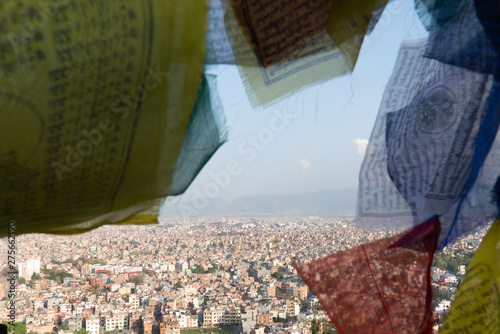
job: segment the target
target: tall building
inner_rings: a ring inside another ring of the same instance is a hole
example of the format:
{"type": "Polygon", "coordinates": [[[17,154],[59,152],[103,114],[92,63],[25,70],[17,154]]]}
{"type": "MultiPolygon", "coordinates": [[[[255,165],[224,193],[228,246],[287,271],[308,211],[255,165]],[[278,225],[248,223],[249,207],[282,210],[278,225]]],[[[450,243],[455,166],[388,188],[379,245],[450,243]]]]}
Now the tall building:
{"type": "Polygon", "coordinates": [[[40,272],[40,260],[38,259],[25,259],[27,260],[20,261],[18,266],[19,272],[19,276],[24,278],[28,280],[32,277],[33,273],[35,273],[39,274],[40,272]]]}
{"type": "Polygon", "coordinates": [[[308,287],[305,285],[301,285],[303,286],[293,286],[293,297],[299,299],[299,300],[303,300],[307,299],[308,293],[308,287]]]}
{"type": "Polygon", "coordinates": [[[188,268],[188,263],[184,261],[178,261],[176,264],[176,268],[178,271],[185,272],[188,268]]]}
{"type": "Polygon", "coordinates": [[[95,316],[91,316],[91,317],[86,318],[85,323],[86,330],[92,334],[98,334],[99,332],[100,326],[99,321],[99,317],[95,316]]]}
{"type": "Polygon", "coordinates": [[[241,316],[240,309],[238,308],[229,308],[225,310],[223,318],[223,324],[227,326],[233,326],[237,325],[241,323],[241,316]]]}
{"type": "Polygon", "coordinates": [[[131,294],[129,297],[129,301],[132,305],[132,309],[136,310],[137,309],[138,309],[140,304],[140,300],[138,296],[135,294],[131,294]]]}
{"type": "Polygon", "coordinates": [[[108,331],[112,331],[116,329],[128,329],[129,325],[129,314],[124,312],[118,312],[116,313],[115,313],[111,316],[107,316],[105,319],[105,330],[108,331]]]}
{"type": "Polygon", "coordinates": [[[222,323],[223,323],[224,313],[225,313],[225,309],[219,308],[221,309],[212,309],[208,308],[203,311],[203,323],[205,327],[215,327],[222,323]]]}

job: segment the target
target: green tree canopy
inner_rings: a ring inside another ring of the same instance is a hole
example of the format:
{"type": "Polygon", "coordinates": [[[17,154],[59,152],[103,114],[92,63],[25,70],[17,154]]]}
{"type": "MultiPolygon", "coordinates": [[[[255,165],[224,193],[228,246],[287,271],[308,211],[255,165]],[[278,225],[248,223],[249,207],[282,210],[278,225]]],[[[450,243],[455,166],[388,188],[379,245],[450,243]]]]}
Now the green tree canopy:
{"type": "Polygon", "coordinates": [[[197,264],[194,266],[195,267],[191,269],[192,273],[199,274],[205,274],[206,272],[205,268],[202,266],[197,264]]]}
{"type": "Polygon", "coordinates": [[[63,271],[57,270],[47,269],[43,268],[42,271],[45,277],[46,278],[50,280],[61,282],[65,277],[68,277],[73,278],[73,275],[69,273],[63,271]],[[59,276],[59,280],[58,278],[59,276]]]}
{"type": "Polygon", "coordinates": [[[283,278],[283,274],[279,271],[275,271],[277,272],[274,272],[271,276],[277,279],[281,279],[283,278]]]}
{"type": "Polygon", "coordinates": [[[88,334],[92,333],[88,331],[84,328],[79,329],[78,331],[76,330],[75,329],[73,333],[76,334],[88,334]]]}
{"type": "Polygon", "coordinates": [[[144,282],[144,278],[142,276],[136,275],[137,276],[133,276],[129,278],[129,282],[134,283],[136,285],[145,283],[144,282]]]}
{"type": "Polygon", "coordinates": [[[26,334],[27,330],[27,329],[24,323],[22,322],[15,322],[14,325],[13,325],[6,321],[3,321],[2,324],[7,325],[7,329],[8,333],[14,332],[14,334],[26,334]]]}
{"type": "Polygon", "coordinates": [[[39,280],[43,278],[37,273],[33,273],[31,279],[32,280],[39,280]]]}

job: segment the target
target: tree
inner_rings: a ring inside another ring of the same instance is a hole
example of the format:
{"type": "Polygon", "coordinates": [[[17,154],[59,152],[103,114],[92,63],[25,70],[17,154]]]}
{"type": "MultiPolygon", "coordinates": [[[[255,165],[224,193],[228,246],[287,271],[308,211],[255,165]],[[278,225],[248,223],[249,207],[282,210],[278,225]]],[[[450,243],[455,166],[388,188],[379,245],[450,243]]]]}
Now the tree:
{"type": "Polygon", "coordinates": [[[22,322],[15,322],[14,325],[13,325],[6,321],[5,321],[1,323],[8,326],[7,327],[7,332],[10,333],[14,332],[16,334],[26,334],[27,329],[26,328],[25,324],[22,322]]]}
{"type": "Polygon", "coordinates": [[[19,284],[25,284],[26,283],[26,279],[23,277],[19,277],[19,284]]]}
{"type": "Polygon", "coordinates": [[[137,276],[133,276],[129,278],[129,282],[133,283],[137,286],[139,284],[143,284],[144,282],[144,278],[142,276],[136,275],[137,276]]]}
{"type": "Polygon", "coordinates": [[[458,270],[458,264],[457,266],[456,262],[449,262],[448,264],[447,262],[446,268],[448,271],[453,272],[457,272],[458,270]]]}
{"type": "Polygon", "coordinates": [[[74,330],[74,332],[72,333],[77,334],[88,334],[92,333],[88,331],[84,328],[81,328],[81,329],[77,331],[78,330],[74,330]]]}
{"type": "Polygon", "coordinates": [[[322,327],[322,334],[338,334],[338,333],[335,327],[332,322],[324,318],[321,319],[322,327]]]}
{"type": "Polygon", "coordinates": [[[310,333],[313,334],[334,334],[338,333],[337,331],[331,322],[323,318],[324,319],[318,320],[320,319],[314,319],[310,320],[310,333]],[[321,327],[321,332],[320,330],[321,327]]]}
{"type": "Polygon", "coordinates": [[[89,291],[89,293],[97,295],[99,294],[99,290],[98,286],[91,286],[88,291],[89,291]]]}
{"type": "Polygon", "coordinates": [[[47,279],[55,281],[62,282],[62,279],[66,277],[74,278],[73,277],[73,275],[69,273],[62,271],[57,271],[50,269],[43,268],[42,271],[47,279]]]}
{"type": "Polygon", "coordinates": [[[17,322],[13,325],[15,325],[15,329],[14,330],[15,334],[25,334],[27,331],[26,325],[24,323],[20,322],[17,322]]]}
{"type": "Polygon", "coordinates": [[[37,273],[33,273],[31,279],[32,280],[39,280],[43,278],[37,273]]]}
{"type": "Polygon", "coordinates": [[[274,272],[271,276],[277,279],[281,279],[283,278],[283,274],[279,271],[275,271],[277,272],[274,272]]]}
{"type": "Polygon", "coordinates": [[[317,319],[313,319],[311,320],[310,321],[310,333],[313,334],[318,334],[319,332],[319,321],[318,323],[317,319]]]}
{"type": "Polygon", "coordinates": [[[192,269],[192,273],[197,274],[205,274],[206,272],[205,268],[203,266],[196,264],[192,269]]]}

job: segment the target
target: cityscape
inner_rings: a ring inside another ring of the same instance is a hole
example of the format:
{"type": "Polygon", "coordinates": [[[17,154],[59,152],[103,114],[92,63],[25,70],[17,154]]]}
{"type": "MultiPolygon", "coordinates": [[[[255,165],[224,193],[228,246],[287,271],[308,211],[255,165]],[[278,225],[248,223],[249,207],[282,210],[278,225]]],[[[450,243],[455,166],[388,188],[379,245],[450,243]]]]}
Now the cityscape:
{"type": "MultiPolygon", "coordinates": [[[[134,333],[141,334],[236,333],[335,333],[327,314],[296,272],[293,264],[307,262],[347,248],[391,236],[402,231],[356,227],[353,216],[330,218],[310,217],[242,218],[161,218],[158,225],[131,226],[105,226],[83,234],[64,236],[41,234],[29,234],[16,237],[16,270],[15,295],[10,294],[11,284],[7,261],[0,269],[0,322],[11,322],[9,305],[15,305],[15,322],[23,324],[21,332],[52,333],[134,333]]],[[[484,228],[461,239],[437,254],[432,269],[432,283],[434,295],[434,313],[436,328],[441,324],[450,306],[466,267],[488,229],[484,228]]],[[[8,238],[0,239],[0,248],[8,249],[8,238]]]]}

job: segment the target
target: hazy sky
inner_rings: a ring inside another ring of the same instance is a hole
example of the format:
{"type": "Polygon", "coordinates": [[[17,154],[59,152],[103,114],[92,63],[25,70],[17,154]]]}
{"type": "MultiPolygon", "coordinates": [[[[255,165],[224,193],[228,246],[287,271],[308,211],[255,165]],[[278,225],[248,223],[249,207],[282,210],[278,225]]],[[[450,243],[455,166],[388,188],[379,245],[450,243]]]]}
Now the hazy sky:
{"type": "Polygon", "coordinates": [[[210,67],[209,72],[219,74],[218,84],[227,119],[229,139],[202,170],[185,194],[174,200],[189,201],[197,194],[204,193],[206,185],[213,182],[213,175],[230,169],[233,174],[228,181],[210,189],[210,197],[229,199],[247,195],[278,194],[295,194],[330,189],[356,188],[358,184],[358,175],[365,148],[376,118],[384,88],[392,72],[402,40],[425,37],[425,32],[414,12],[412,0],[400,0],[389,4],[372,35],[365,39],[357,64],[353,73],[304,90],[266,109],[252,109],[249,103],[237,69],[232,66],[210,67]],[[273,138],[266,136],[276,111],[285,110],[293,115],[290,124],[273,133],[273,138]],[[252,137],[259,137],[266,138],[266,144],[258,144],[258,149],[252,148],[252,137]]]}

